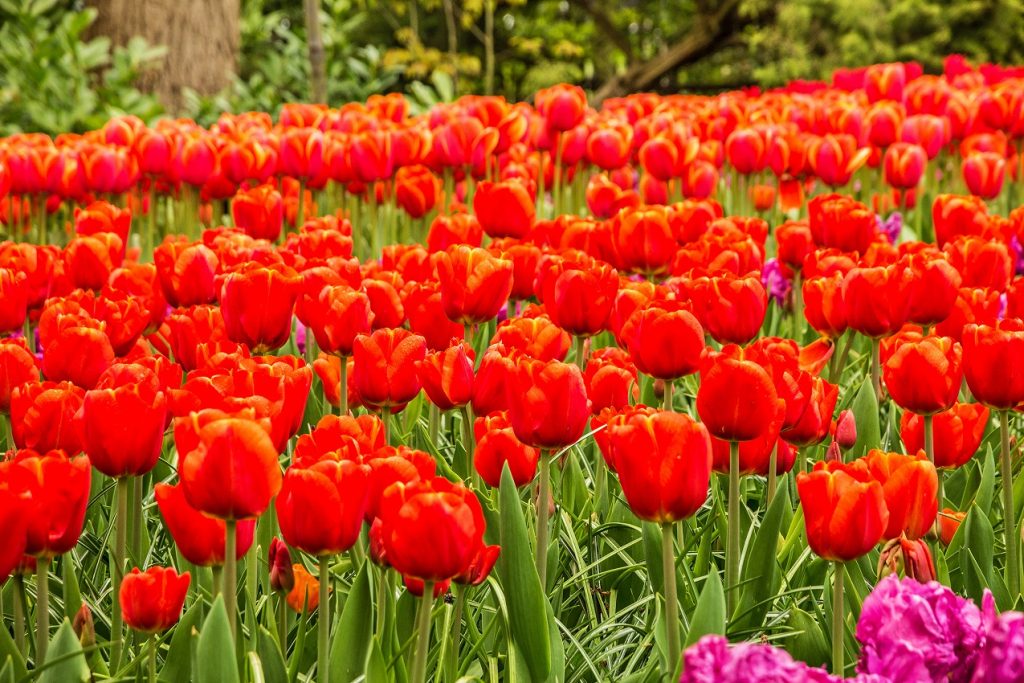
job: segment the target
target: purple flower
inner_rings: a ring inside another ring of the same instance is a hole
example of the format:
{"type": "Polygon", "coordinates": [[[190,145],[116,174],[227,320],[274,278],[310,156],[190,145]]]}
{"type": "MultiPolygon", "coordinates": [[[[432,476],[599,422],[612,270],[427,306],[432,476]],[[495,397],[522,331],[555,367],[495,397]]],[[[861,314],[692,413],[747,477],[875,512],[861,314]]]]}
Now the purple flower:
{"type": "Polygon", "coordinates": [[[1017,236],[1014,234],[1011,238],[1009,246],[1012,253],[1014,266],[1015,274],[1019,275],[1024,274],[1024,245],[1021,244],[1017,236]]]}
{"type": "Polygon", "coordinates": [[[978,655],[972,683],[986,683],[997,680],[1001,683],[1024,683],[1024,612],[1008,612],[996,616],[990,593],[986,593],[983,605],[988,632],[985,644],[978,655]]]}
{"type": "MultiPolygon", "coordinates": [[[[805,663],[793,660],[791,656],[782,649],[763,644],[743,643],[730,646],[725,638],[713,635],[704,637],[684,652],[684,670],[679,683],[743,683],[751,681],[762,683],[840,683],[841,679],[831,675],[821,669],[809,667],[805,663]]],[[[884,681],[872,681],[867,683],[887,683],[884,681]]]]}
{"type": "Polygon", "coordinates": [[[783,273],[781,262],[776,258],[771,258],[766,261],[763,268],[761,277],[762,283],[769,294],[773,298],[779,306],[782,306],[792,286],[791,282],[787,279],[783,273]]]}
{"type": "Polygon", "coordinates": [[[896,244],[902,231],[903,223],[902,215],[898,212],[894,212],[884,219],[880,215],[876,215],[876,219],[878,226],[878,230],[881,234],[885,235],[891,244],[896,244]]]}
{"type": "Polygon", "coordinates": [[[300,354],[305,355],[306,342],[308,331],[306,327],[303,323],[296,321],[296,326],[295,337],[296,345],[300,354]]]}
{"type": "Polygon", "coordinates": [[[956,595],[949,589],[936,582],[923,584],[913,579],[901,580],[892,574],[881,581],[864,602],[857,628],[857,639],[863,644],[858,669],[863,673],[878,673],[898,681],[965,683],[970,680],[978,650],[985,641],[985,625],[981,610],[972,602],[956,595]]]}

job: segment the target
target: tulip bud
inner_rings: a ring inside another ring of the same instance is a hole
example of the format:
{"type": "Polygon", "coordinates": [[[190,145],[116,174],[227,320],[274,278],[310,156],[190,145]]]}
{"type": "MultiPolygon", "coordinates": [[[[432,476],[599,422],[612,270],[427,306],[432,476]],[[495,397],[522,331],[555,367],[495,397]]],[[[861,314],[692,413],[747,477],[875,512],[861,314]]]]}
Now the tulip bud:
{"type": "Polygon", "coordinates": [[[840,412],[837,422],[835,433],[835,441],[843,450],[847,450],[851,448],[856,444],[857,438],[857,430],[855,418],[853,412],[848,409],[840,412]]]}
{"type": "Polygon", "coordinates": [[[84,602],[74,616],[72,625],[75,633],[78,637],[83,648],[88,648],[95,645],[96,639],[95,628],[91,608],[84,602]]]}
{"type": "Polygon", "coordinates": [[[826,462],[843,462],[842,453],[837,443],[834,440],[829,446],[825,458],[826,462]]]}
{"type": "Polygon", "coordinates": [[[662,379],[658,379],[656,378],[653,383],[653,391],[656,398],[660,400],[664,398],[666,382],[662,379]]]}
{"type": "Polygon", "coordinates": [[[937,580],[931,553],[925,540],[910,540],[902,537],[887,542],[881,552],[878,565],[878,576],[879,580],[890,574],[902,575],[908,578],[912,578],[922,583],[937,580]]]}
{"type": "Polygon", "coordinates": [[[379,517],[374,519],[369,531],[369,554],[370,558],[374,563],[386,568],[390,566],[384,546],[382,534],[383,530],[383,524],[379,517]]]}
{"type": "Polygon", "coordinates": [[[269,551],[270,581],[272,590],[290,593],[295,585],[295,580],[290,552],[286,544],[276,537],[271,540],[269,551]]]}

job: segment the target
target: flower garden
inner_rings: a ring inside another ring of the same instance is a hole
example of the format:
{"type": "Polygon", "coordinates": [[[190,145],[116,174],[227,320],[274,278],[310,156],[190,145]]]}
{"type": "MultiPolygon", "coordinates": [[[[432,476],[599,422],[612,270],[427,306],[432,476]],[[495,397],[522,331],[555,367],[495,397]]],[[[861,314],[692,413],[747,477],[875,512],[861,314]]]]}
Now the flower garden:
{"type": "Polygon", "coordinates": [[[401,94],[338,106],[287,104],[276,121],[267,113],[224,114],[208,129],[186,119],[115,118],[86,134],[15,134],[0,141],[0,520],[0,683],[110,680],[213,683],[589,681],[959,683],[1024,682],[1021,433],[1024,374],[1024,70],[947,58],[942,75],[905,62],[836,71],[831,81],[707,96],[636,94],[591,106],[579,86],[539,89],[531,103],[468,95],[413,116],[401,94]]]}

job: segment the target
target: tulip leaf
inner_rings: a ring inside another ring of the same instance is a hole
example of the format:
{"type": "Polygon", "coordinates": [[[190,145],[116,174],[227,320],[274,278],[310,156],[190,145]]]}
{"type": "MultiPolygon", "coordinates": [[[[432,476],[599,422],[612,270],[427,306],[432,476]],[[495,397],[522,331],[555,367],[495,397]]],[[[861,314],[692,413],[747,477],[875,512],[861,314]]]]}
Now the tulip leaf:
{"type": "Polygon", "coordinates": [[[760,627],[771,606],[773,596],[777,594],[780,580],[776,559],[784,513],[790,507],[789,490],[785,477],[779,480],[776,495],[769,507],[755,535],[749,550],[744,559],[741,572],[742,590],[730,628],[735,631],[760,627]]]}
{"type": "Polygon", "coordinates": [[[64,615],[71,619],[79,610],[82,604],[80,589],[75,566],[76,561],[74,549],[63,555],[60,561],[60,565],[62,577],[62,586],[64,605],[64,615]]]}
{"type": "Polygon", "coordinates": [[[820,666],[829,661],[830,655],[829,645],[819,625],[818,620],[803,610],[793,607],[785,625],[795,633],[784,640],[786,650],[796,659],[804,662],[811,666],[820,666]]]}
{"type": "Polygon", "coordinates": [[[995,460],[990,446],[985,449],[985,455],[982,461],[981,474],[981,480],[975,497],[975,501],[978,506],[986,515],[990,514],[994,494],[995,476],[995,460]]]}
{"type": "Polygon", "coordinates": [[[686,647],[690,646],[703,636],[711,634],[725,635],[726,629],[726,603],[724,591],[720,576],[716,567],[712,567],[707,575],[689,626],[685,642],[686,647]]]}
{"type": "Polygon", "coordinates": [[[560,683],[566,680],[565,671],[565,654],[564,649],[552,606],[549,602],[545,601],[547,613],[548,634],[551,645],[551,669],[548,680],[554,683],[560,683]]]}
{"type": "Polygon", "coordinates": [[[978,576],[983,577],[985,586],[991,584],[995,538],[991,524],[986,516],[977,505],[973,505],[951,540],[946,555],[951,583],[956,591],[966,593],[977,600],[981,600],[981,592],[971,593],[969,584],[974,581],[975,587],[979,585],[978,576]],[[968,553],[973,557],[978,566],[976,576],[969,575],[974,571],[968,553]]]}
{"type": "Polygon", "coordinates": [[[331,648],[330,669],[330,679],[339,683],[349,683],[364,673],[371,644],[372,629],[367,626],[373,621],[373,605],[371,599],[371,583],[369,573],[370,562],[364,561],[355,577],[345,602],[331,648]]]}
{"type": "Polygon", "coordinates": [[[663,595],[664,587],[664,578],[662,554],[662,534],[659,525],[652,522],[641,521],[641,530],[644,552],[648,575],[654,592],[663,595]]]}
{"type": "Polygon", "coordinates": [[[256,654],[259,660],[266,683],[287,683],[288,679],[284,657],[275,637],[265,628],[261,626],[258,633],[256,654]]]}
{"type": "Polygon", "coordinates": [[[188,683],[191,679],[191,654],[193,632],[198,625],[202,614],[202,604],[197,601],[186,611],[175,628],[170,642],[167,659],[158,677],[159,683],[188,683]]]}
{"type": "Polygon", "coordinates": [[[868,450],[881,447],[881,436],[879,420],[879,408],[876,394],[870,381],[863,381],[852,403],[851,407],[855,417],[857,432],[857,440],[850,454],[850,459],[855,459],[864,455],[868,450]]]}
{"type": "Polygon", "coordinates": [[[46,657],[46,663],[41,670],[41,674],[36,680],[40,683],[73,683],[80,682],[84,683],[91,680],[91,673],[83,650],[69,620],[65,619],[50,643],[46,657]]]}
{"type": "Polygon", "coordinates": [[[538,627],[548,619],[549,606],[539,579],[520,499],[513,479],[506,463],[503,471],[499,491],[501,518],[501,542],[502,550],[499,560],[499,572],[505,594],[514,597],[507,604],[510,630],[515,643],[525,659],[533,680],[541,681],[547,679],[552,667],[551,641],[548,627],[538,627]]]}
{"type": "Polygon", "coordinates": [[[366,681],[385,681],[393,678],[389,670],[380,646],[379,642],[376,638],[372,638],[370,647],[366,663],[366,681]]]}
{"type": "Polygon", "coordinates": [[[0,670],[0,683],[15,683],[14,664],[12,658],[8,657],[5,661],[4,666],[0,670]]]}
{"type": "Polygon", "coordinates": [[[20,680],[27,677],[27,669],[25,661],[22,654],[18,649],[10,633],[6,627],[0,628],[0,661],[5,661],[10,664],[14,673],[16,679],[20,680]]]}
{"type": "Polygon", "coordinates": [[[218,595],[203,625],[198,641],[198,683],[238,683],[240,679],[229,621],[222,597],[218,595]]]}

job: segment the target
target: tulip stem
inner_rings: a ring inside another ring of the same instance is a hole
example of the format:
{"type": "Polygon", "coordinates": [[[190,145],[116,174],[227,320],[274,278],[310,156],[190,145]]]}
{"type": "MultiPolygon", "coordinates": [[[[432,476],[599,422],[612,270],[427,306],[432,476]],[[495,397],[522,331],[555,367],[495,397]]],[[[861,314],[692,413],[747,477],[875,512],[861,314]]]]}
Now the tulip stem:
{"type": "Polygon", "coordinates": [[[473,490],[482,490],[481,482],[474,463],[475,443],[475,439],[473,427],[473,415],[471,405],[468,404],[461,407],[462,419],[462,433],[466,458],[465,472],[467,477],[471,479],[473,490]]]}
{"type": "Polygon", "coordinates": [[[349,412],[347,388],[348,384],[348,365],[346,356],[340,356],[340,376],[339,399],[339,415],[342,416],[348,415],[349,412]]]}
{"type": "Polygon", "coordinates": [[[793,335],[798,344],[802,342],[804,327],[804,310],[802,290],[802,272],[798,269],[795,271],[792,285],[793,295],[793,335]]]}
{"type": "Polygon", "coordinates": [[[36,647],[36,669],[40,668],[45,663],[49,636],[49,580],[50,558],[44,556],[37,558],[37,601],[36,610],[37,614],[36,647]]]}
{"type": "Polygon", "coordinates": [[[728,613],[731,618],[735,609],[739,578],[740,530],[740,520],[739,453],[739,441],[730,441],[730,455],[728,491],[728,530],[726,560],[726,573],[728,613]]]}
{"type": "Polygon", "coordinates": [[[465,593],[466,589],[464,586],[455,584],[455,601],[452,626],[451,641],[451,650],[452,654],[451,659],[454,665],[452,680],[457,679],[459,654],[461,644],[462,626],[462,619],[465,606],[465,593]]]}
{"type": "Polygon", "coordinates": [[[237,542],[237,521],[232,519],[226,520],[225,553],[223,575],[223,587],[222,591],[226,610],[231,627],[231,631],[233,639],[237,636],[237,560],[236,554],[237,542]]]}
{"type": "Polygon", "coordinates": [[[383,635],[385,627],[387,602],[390,598],[391,589],[389,575],[387,567],[382,567],[378,583],[376,611],[377,615],[376,621],[377,635],[383,635]]]}
{"type": "Polygon", "coordinates": [[[428,432],[430,443],[436,447],[438,446],[438,438],[440,429],[441,417],[440,409],[431,402],[429,405],[429,411],[428,432]]]}
{"type": "Polygon", "coordinates": [[[1011,600],[1015,601],[1020,594],[1020,568],[1018,558],[1018,548],[1019,542],[1015,517],[1013,493],[1012,461],[1009,440],[1009,410],[1001,410],[1000,416],[1002,488],[1004,525],[1004,540],[1006,548],[1006,569],[1007,585],[1011,600]]]}
{"type": "Polygon", "coordinates": [[[383,429],[385,441],[385,445],[391,445],[390,431],[391,421],[391,417],[390,406],[383,406],[381,409],[381,420],[383,425],[383,429]]]}
{"type": "Polygon", "coordinates": [[[425,581],[417,615],[417,644],[410,676],[411,683],[426,683],[426,672],[430,638],[431,614],[433,598],[434,581],[425,581]]]}
{"type": "Polygon", "coordinates": [[[279,644],[283,653],[287,654],[288,617],[288,611],[286,594],[282,593],[278,597],[276,609],[277,611],[277,627],[279,644]]]}
{"type": "Polygon", "coordinates": [[[832,675],[844,676],[844,624],[845,620],[844,607],[844,583],[845,563],[836,560],[834,567],[832,594],[833,601],[832,610],[832,675]]]}
{"type": "Polygon", "coordinates": [[[673,404],[674,384],[672,380],[665,380],[664,384],[663,399],[663,409],[666,411],[673,411],[673,404]]]}
{"type": "Polygon", "coordinates": [[[835,366],[830,373],[830,382],[838,384],[848,358],[849,352],[855,339],[855,335],[851,330],[844,333],[846,338],[835,366]]]}
{"type": "Polygon", "coordinates": [[[127,538],[128,504],[130,481],[127,477],[117,478],[115,491],[117,508],[115,520],[114,572],[112,578],[111,654],[110,659],[110,668],[112,672],[116,672],[120,666],[122,649],[123,623],[120,602],[120,588],[123,579],[127,538]]]}
{"type": "Polygon", "coordinates": [[[777,487],[777,469],[778,447],[777,442],[772,449],[769,459],[769,464],[767,476],[767,488],[766,499],[768,506],[773,501],[777,487]]]}
{"type": "Polygon", "coordinates": [[[870,369],[872,385],[878,402],[881,403],[882,399],[880,373],[880,339],[871,338],[871,364],[870,369]]]}
{"type": "Polygon", "coordinates": [[[144,496],[143,489],[143,478],[140,476],[131,477],[133,483],[131,512],[132,516],[131,533],[132,538],[131,543],[132,555],[141,565],[142,557],[142,527],[144,523],[142,505],[144,496]]]}
{"type": "Polygon", "coordinates": [[[322,555],[319,559],[319,590],[320,600],[318,610],[318,649],[317,680],[321,683],[329,683],[329,663],[330,595],[330,582],[329,555],[322,555]]]}
{"type": "Polygon", "coordinates": [[[540,469],[537,508],[536,553],[536,567],[542,589],[546,594],[546,576],[548,551],[549,521],[550,454],[542,449],[539,463],[540,469]]]}
{"type": "Polygon", "coordinates": [[[156,675],[157,667],[157,643],[155,635],[151,635],[148,639],[148,679],[149,683],[156,683],[157,679],[156,675]]]}
{"type": "Polygon", "coordinates": [[[934,440],[933,419],[933,415],[923,415],[924,448],[929,462],[934,465],[935,461],[934,452],[934,440]]]}
{"type": "Polygon", "coordinates": [[[662,528],[662,562],[664,589],[666,628],[666,636],[668,656],[668,665],[665,672],[668,677],[674,678],[681,651],[679,643],[679,619],[675,554],[673,531],[673,523],[663,523],[662,528]]]}
{"type": "Polygon", "coordinates": [[[26,639],[26,625],[25,621],[27,600],[25,592],[23,574],[19,571],[14,577],[15,592],[14,601],[14,632],[15,644],[18,651],[23,654],[27,652],[26,639]]]}
{"type": "Polygon", "coordinates": [[[574,361],[581,371],[585,370],[587,362],[586,349],[586,338],[582,336],[578,335],[574,337],[574,361]]]}

